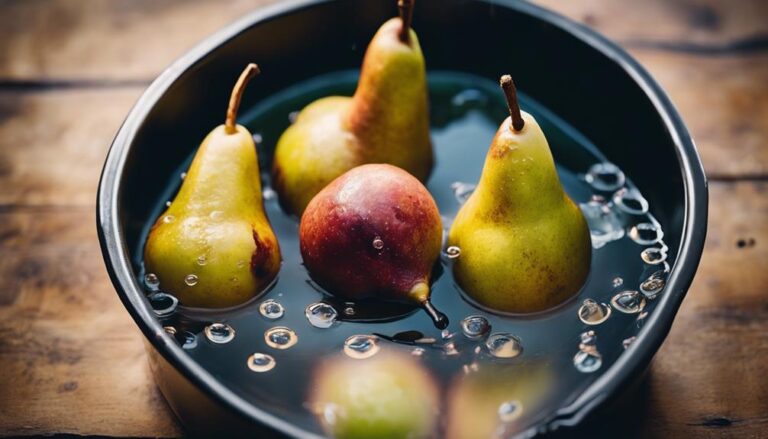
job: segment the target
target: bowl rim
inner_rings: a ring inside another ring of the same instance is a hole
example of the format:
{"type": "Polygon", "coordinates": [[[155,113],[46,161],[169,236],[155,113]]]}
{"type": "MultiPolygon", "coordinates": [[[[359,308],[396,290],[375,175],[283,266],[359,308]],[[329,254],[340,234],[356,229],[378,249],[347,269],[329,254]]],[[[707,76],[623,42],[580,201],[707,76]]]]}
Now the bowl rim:
{"type": "MultiPolygon", "coordinates": [[[[540,6],[514,0],[472,0],[510,9],[558,28],[591,47],[617,64],[641,89],[660,116],[674,145],[683,176],[684,196],[684,219],[679,252],[669,274],[664,292],[656,308],[638,334],[637,339],[608,369],[571,403],[554,412],[541,422],[520,433],[517,437],[531,437],[538,433],[576,425],[622,387],[629,384],[641,373],[666,338],[676,313],[695,275],[703,249],[706,235],[708,204],[708,183],[694,142],[679,114],[667,95],[646,70],[622,48],[590,28],[540,6]]],[[[127,247],[119,219],[119,190],[128,153],[137,132],[156,103],[184,72],[224,44],[252,27],[271,20],[335,0],[288,0],[256,9],[208,37],[174,62],[155,79],[134,105],[116,134],[110,148],[100,177],[96,206],[98,237],[107,271],[120,299],[153,348],[180,373],[211,399],[242,416],[293,437],[321,438],[255,406],[222,384],[184,352],[165,332],[144,299],[144,293],[133,273],[127,247]]]]}

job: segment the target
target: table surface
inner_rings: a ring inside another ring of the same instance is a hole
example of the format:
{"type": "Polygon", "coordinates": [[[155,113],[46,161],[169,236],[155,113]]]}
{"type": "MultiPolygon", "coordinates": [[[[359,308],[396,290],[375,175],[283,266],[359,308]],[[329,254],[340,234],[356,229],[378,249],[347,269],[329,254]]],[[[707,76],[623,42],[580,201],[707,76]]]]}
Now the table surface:
{"type": "MultiPolygon", "coordinates": [[[[183,434],[150,377],[140,334],[117,298],[105,272],[96,235],[94,205],[99,173],[112,137],[135,100],[162,69],[204,37],[268,0],[188,1],[148,0],[0,0],[0,297],[0,435],[42,435],[57,434],[172,437],[183,434]]],[[[698,274],[667,339],[626,414],[585,428],[598,436],[623,428],[639,437],[759,437],[768,431],[768,186],[768,3],[764,0],[540,0],[543,4],[614,39],[645,65],[671,95],[696,139],[710,182],[710,215],[707,242],[698,274]]]]}

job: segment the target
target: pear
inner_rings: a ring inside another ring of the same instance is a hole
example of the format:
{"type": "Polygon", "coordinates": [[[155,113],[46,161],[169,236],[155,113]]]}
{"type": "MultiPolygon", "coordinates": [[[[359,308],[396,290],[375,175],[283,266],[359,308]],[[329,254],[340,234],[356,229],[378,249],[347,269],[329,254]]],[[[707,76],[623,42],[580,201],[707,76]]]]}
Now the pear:
{"type": "Polygon", "coordinates": [[[257,153],[252,136],[246,128],[235,124],[236,115],[244,88],[249,79],[260,71],[255,64],[248,64],[233,89],[226,117],[226,122],[211,131],[199,147],[175,199],[152,227],[144,249],[144,261],[147,272],[157,275],[162,289],[175,295],[184,306],[218,308],[239,305],[258,294],[277,274],[281,261],[279,245],[264,210],[257,153]]]}
{"type": "Polygon", "coordinates": [[[338,356],[321,363],[314,375],[314,385],[310,393],[309,400],[328,436],[340,439],[368,439],[427,438],[434,437],[439,400],[437,386],[434,380],[417,360],[411,356],[397,352],[382,352],[373,357],[361,360],[338,356]]]}
{"type": "Polygon", "coordinates": [[[332,294],[355,300],[368,298],[411,303],[423,307],[440,329],[447,327],[448,319],[433,307],[429,299],[431,271],[440,254],[442,239],[442,221],[435,202],[425,187],[415,178],[400,168],[386,164],[369,164],[354,168],[333,181],[313,198],[302,216],[299,230],[301,254],[305,265],[313,279],[332,294]]]}
{"type": "Polygon", "coordinates": [[[359,83],[353,97],[326,97],[311,103],[300,112],[292,125],[283,133],[276,147],[273,164],[273,185],[280,197],[281,204],[288,212],[300,215],[314,195],[334,179],[355,166],[367,163],[389,163],[405,169],[422,181],[426,181],[433,165],[433,154],[429,131],[428,100],[424,59],[415,32],[410,28],[413,0],[400,0],[400,17],[391,19],[382,25],[368,46],[363,62],[359,83]]]}
{"type": "Polygon", "coordinates": [[[512,78],[506,74],[500,81],[506,95],[511,116],[502,123],[491,144],[477,188],[457,214],[449,233],[449,245],[458,246],[461,252],[453,268],[454,275],[462,289],[477,303],[495,310],[514,313],[529,313],[545,310],[562,303],[580,290],[589,272],[591,256],[590,236],[586,221],[578,206],[566,194],[560,182],[546,138],[535,119],[529,114],[520,111],[512,78]]]}

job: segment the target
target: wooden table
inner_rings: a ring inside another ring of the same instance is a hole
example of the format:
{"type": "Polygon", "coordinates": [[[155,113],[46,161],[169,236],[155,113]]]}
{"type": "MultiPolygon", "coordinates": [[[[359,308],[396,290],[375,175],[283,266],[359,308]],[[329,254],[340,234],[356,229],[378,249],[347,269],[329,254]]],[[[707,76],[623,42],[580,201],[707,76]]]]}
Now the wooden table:
{"type": "MultiPolygon", "coordinates": [[[[96,237],[94,207],[98,176],[112,137],[135,100],[162,69],[198,41],[267,0],[192,1],[140,0],[0,0],[0,325],[0,435],[42,435],[57,434],[172,437],[183,433],[152,382],[139,333],[117,298],[105,272],[96,237]]],[[[670,93],[696,139],[710,182],[710,224],[706,248],[698,275],[674,325],[626,419],[605,421],[615,431],[625,425],[638,437],[756,437],[768,435],[768,67],[768,3],[764,0],[541,0],[544,4],[613,38],[640,60],[670,93]]],[[[606,436],[600,425],[588,429],[606,436]]]]}

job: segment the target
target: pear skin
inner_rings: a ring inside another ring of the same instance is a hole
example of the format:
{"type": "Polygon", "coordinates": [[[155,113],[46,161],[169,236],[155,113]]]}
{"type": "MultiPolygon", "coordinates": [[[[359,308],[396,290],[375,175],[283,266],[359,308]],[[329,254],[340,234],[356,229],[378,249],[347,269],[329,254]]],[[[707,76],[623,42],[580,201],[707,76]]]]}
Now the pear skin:
{"type": "Polygon", "coordinates": [[[276,147],[273,164],[273,184],[280,197],[280,202],[288,212],[300,215],[314,195],[334,179],[348,170],[365,163],[387,163],[403,168],[422,181],[426,181],[431,171],[434,159],[429,130],[428,98],[425,63],[416,34],[410,27],[410,14],[412,1],[401,1],[401,17],[391,19],[383,24],[370,42],[365,54],[358,86],[353,97],[332,96],[315,101],[302,110],[295,121],[282,135],[276,147]]]}
{"type": "Polygon", "coordinates": [[[215,308],[228,307],[240,304],[257,295],[277,274],[281,261],[279,245],[264,210],[257,154],[252,136],[245,127],[233,124],[242,91],[249,77],[257,72],[256,65],[249,65],[234,90],[226,124],[217,127],[207,135],[198,149],[179,191],[172,203],[152,227],[144,251],[145,270],[158,275],[161,289],[175,295],[184,306],[215,308]]]}
{"type": "Polygon", "coordinates": [[[580,209],[568,196],[561,185],[547,140],[535,119],[518,109],[515,96],[510,105],[512,116],[502,123],[491,144],[477,188],[458,213],[449,233],[449,245],[458,246],[462,251],[453,268],[455,277],[462,288],[473,300],[486,307],[503,312],[526,313],[542,311],[562,303],[579,291],[588,276],[591,259],[591,241],[586,221],[580,209]]]}
{"type": "Polygon", "coordinates": [[[438,389],[434,380],[419,362],[407,354],[384,351],[373,357],[361,360],[338,356],[324,362],[316,369],[314,383],[309,400],[318,415],[319,420],[328,435],[338,439],[392,439],[403,438],[424,439],[434,437],[439,403],[438,389]]]}
{"type": "Polygon", "coordinates": [[[442,222],[437,206],[426,188],[415,178],[400,168],[385,164],[368,164],[354,168],[336,179],[318,193],[312,200],[302,216],[299,230],[301,254],[305,265],[313,279],[332,294],[351,299],[372,298],[410,303],[423,307],[440,328],[447,326],[447,318],[433,308],[429,300],[431,271],[440,254],[442,241],[442,222]]]}

